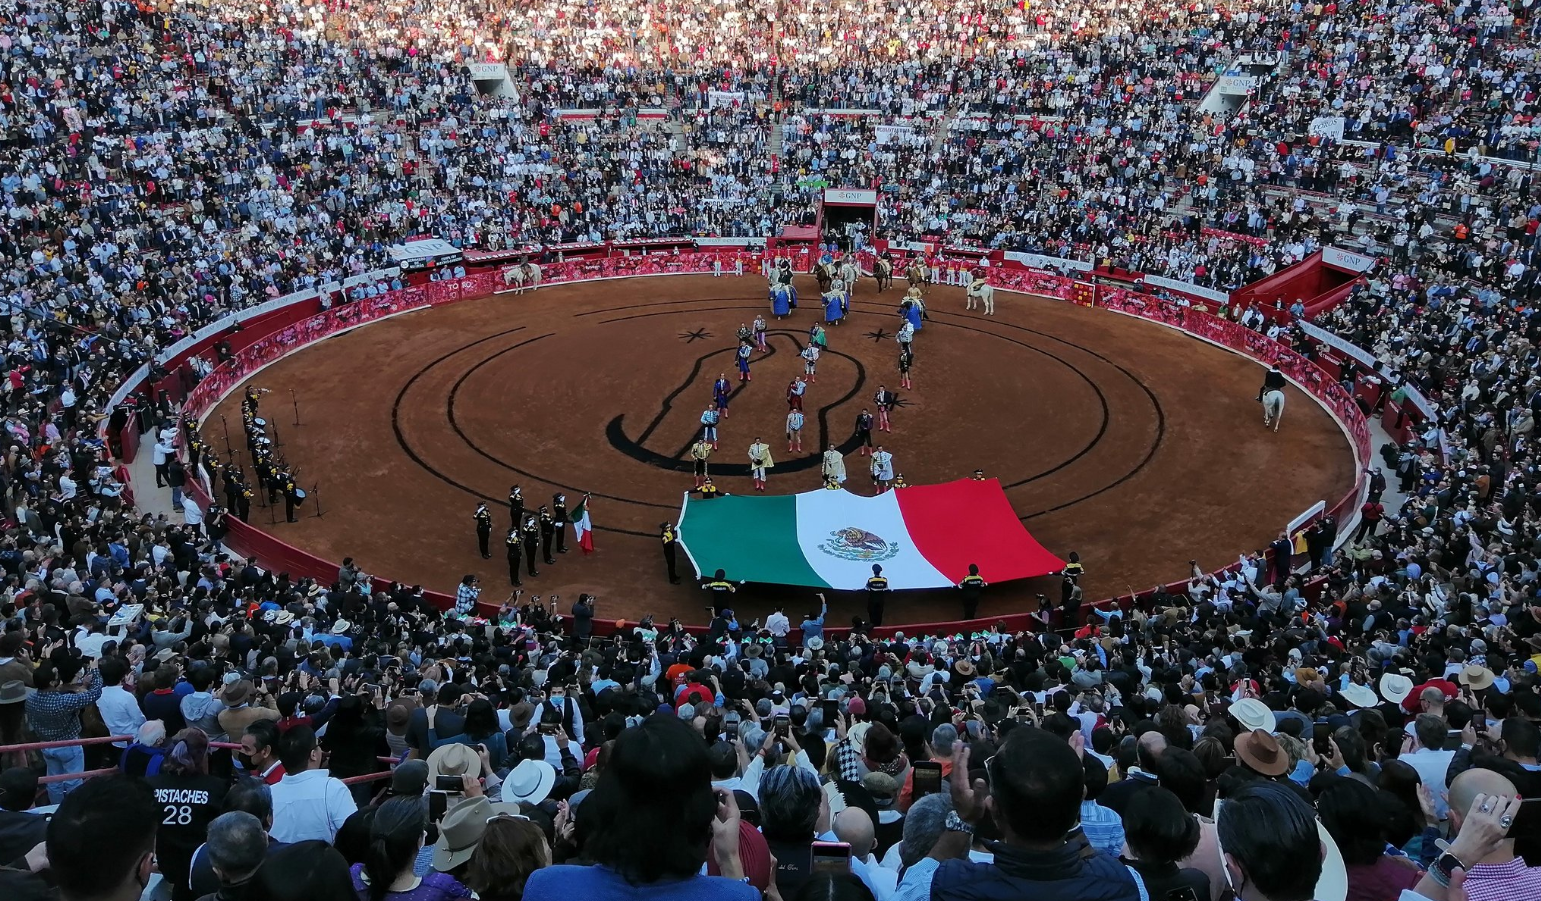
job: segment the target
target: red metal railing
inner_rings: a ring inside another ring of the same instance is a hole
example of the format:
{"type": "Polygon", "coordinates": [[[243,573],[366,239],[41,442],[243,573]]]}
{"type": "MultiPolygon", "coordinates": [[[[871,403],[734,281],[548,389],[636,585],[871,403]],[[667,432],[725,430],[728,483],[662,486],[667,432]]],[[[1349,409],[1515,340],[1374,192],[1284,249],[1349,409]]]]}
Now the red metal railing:
{"type": "MultiPolygon", "coordinates": [[[[0,746],[0,758],[9,753],[21,753],[67,747],[82,747],[121,742],[134,742],[135,736],[129,735],[112,735],[114,736],[83,738],[71,740],[31,742],[0,746]]],[[[118,766],[80,772],[45,776],[39,779],[40,784],[46,784],[90,778],[120,772],[118,766]]],[[[391,776],[392,770],[388,768],[378,772],[343,778],[342,782],[349,785],[379,780],[391,776]]],[[[240,744],[227,742],[210,742],[208,746],[215,748],[239,750],[240,744]]],[[[378,756],[376,760],[394,767],[401,760],[392,757],[378,756]]]]}

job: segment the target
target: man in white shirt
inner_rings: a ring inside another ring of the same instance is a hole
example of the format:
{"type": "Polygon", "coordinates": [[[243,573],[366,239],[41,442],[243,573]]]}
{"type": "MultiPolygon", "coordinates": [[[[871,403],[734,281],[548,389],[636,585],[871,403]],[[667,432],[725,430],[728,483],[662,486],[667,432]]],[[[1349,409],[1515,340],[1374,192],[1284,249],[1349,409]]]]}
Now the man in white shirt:
{"type": "Polygon", "coordinates": [[[1410,753],[1405,751],[1398,757],[1419,772],[1422,784],[1428,788],[1434,799],[1436,815],[1441,820],[1445,819],[1448,812],[1446,773],[1456,752],[1442,749],[1449,733],[1446,721],[1440,716],[1426,713],[1418,716],[1410,726],[1406,741],[1410,741],[1414,749],[1410,753]]]}
{"type": "Polygon", "coordinates": [[[128,684],[129,667],[120,659],[111,658],[101,661],[100,670],[104,686],[97,703],[98,709],[109,734],[130,736],[129,740],[112,743],[118,748],[126,748],[146,720],[137,700],[128,684]]]}
{"type": "Polygon", "coordinates": [[[772,614],[767,617],[764,628],[775,638],[782,639],[790,632],[790,623],[782,608],[778,607],[772,614]]]}
{"type": "Polygon", "coordinates": [[[273,807],[273,823],[269,833],[274,840],[291,843],[309,840],[333,841],[340,826],[358,808],[350,790],[341,780],[331,777],[326,769],[320,769],[321,755],[314,730],[310,726],[298,725],[289,729],[280,739],[280,756],[286,775],[271,788],[273,807]]]}

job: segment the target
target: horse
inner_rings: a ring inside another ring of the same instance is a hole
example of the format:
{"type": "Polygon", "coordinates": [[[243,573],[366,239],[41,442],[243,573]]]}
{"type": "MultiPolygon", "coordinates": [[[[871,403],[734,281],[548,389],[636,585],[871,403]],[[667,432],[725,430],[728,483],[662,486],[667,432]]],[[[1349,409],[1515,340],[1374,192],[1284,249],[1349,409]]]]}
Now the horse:
{"type": "Polygon", "coordinates": [[[1285,395],[1283,391],[1275,389],[1264,393],[1262,397],[1264,416],[1263,421],[1265,428],[1271,425],[1273,431],[1277,433],[1285,404],[1285,395]]]}
{"type": "Polygon", "coordinates": [[[982,303],[984,315],[993,315],[993,287],[985,279],[976,279],[970,283],[966,291],[966,310],[972,310],[982,303]]]}
{"type": "Polygon", "coordinates": [[[503,272],[504,286],[511,286],[516,294],[529,290],[534,290],[541,283],[541,271],[538,265],[527,261],[511,267],[503,272]]]}
{"type": "Polygon", "coordinates": [[[813,273],[817,281],[820,294],[829,292],[831,283],[837,276],[836,268],[833,264],[820,261],[813,269],[813,273]]]}
{"type": "Polygon", "coordinates": [[[906,276],[911,287],[917,287],[924,291],[929,281],[929,272],[923,260],[917,257],[906,270],[906,276]]]}
{"type": "Polygon", "coordinates": [[[860,271],[851,258],[847,258],[836,265],[836,275],[842,282],[848,291],[853,291],[860,275],[860,271]]]}
{"type": "Polygon", "coordinates": [[[778,320],[790,314],[791,308],[795,306],[795,293],[790,285],[779,283],[771,285],[770,296],[774,314],[778,320]]]}
{"type": "Polygon", "coordinates": [[[893,268],[891,261],[880,257],[874,261],[873,274],[876,281],[879,293],[886,291],[893,284],[892,272],[893,268]]]}

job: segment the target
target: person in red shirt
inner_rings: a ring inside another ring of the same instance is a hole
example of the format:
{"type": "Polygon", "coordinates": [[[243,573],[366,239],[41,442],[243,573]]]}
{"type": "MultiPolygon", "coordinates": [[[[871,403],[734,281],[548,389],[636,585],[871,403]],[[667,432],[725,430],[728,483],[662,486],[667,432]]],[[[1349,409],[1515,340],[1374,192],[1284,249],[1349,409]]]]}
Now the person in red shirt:
{"type": "Polygon", "coordinates": [[[1384,512],[1384,506],[1377,501],[1368,500],[1361,508],[1361,521],[1353,539],[1353,543],[1358,544],[1367,536],[1373,537],[1384,512]]]}

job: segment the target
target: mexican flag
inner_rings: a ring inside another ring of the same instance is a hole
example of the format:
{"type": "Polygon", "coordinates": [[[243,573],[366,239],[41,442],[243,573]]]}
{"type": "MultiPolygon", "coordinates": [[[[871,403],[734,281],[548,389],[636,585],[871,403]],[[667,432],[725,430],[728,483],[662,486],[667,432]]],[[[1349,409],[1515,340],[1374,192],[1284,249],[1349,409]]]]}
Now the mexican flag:
{"type": "Polygon", "coordinates": [[[970,563],[979,564],[981,576],[992,582],[1040,576],[1061,570],[1064,564],[1035,540],[1018,519],[997,479],[905,487],[873,497],[825,488],[794,495],[726,496],[706,501],[686,499],[680,525],[680,542],[700,576],[722,569],[731,580],[851,590],[862,589],[878,563],[894,589],[951,587],[965,577],[970,563]]]}
{"type": "Polygon", "coordinates": [[[588,507],[589,497],[586,495],[569,514],[575,533],[575,541],[585,554],[593,552],[592,527],[588,507]]]}

